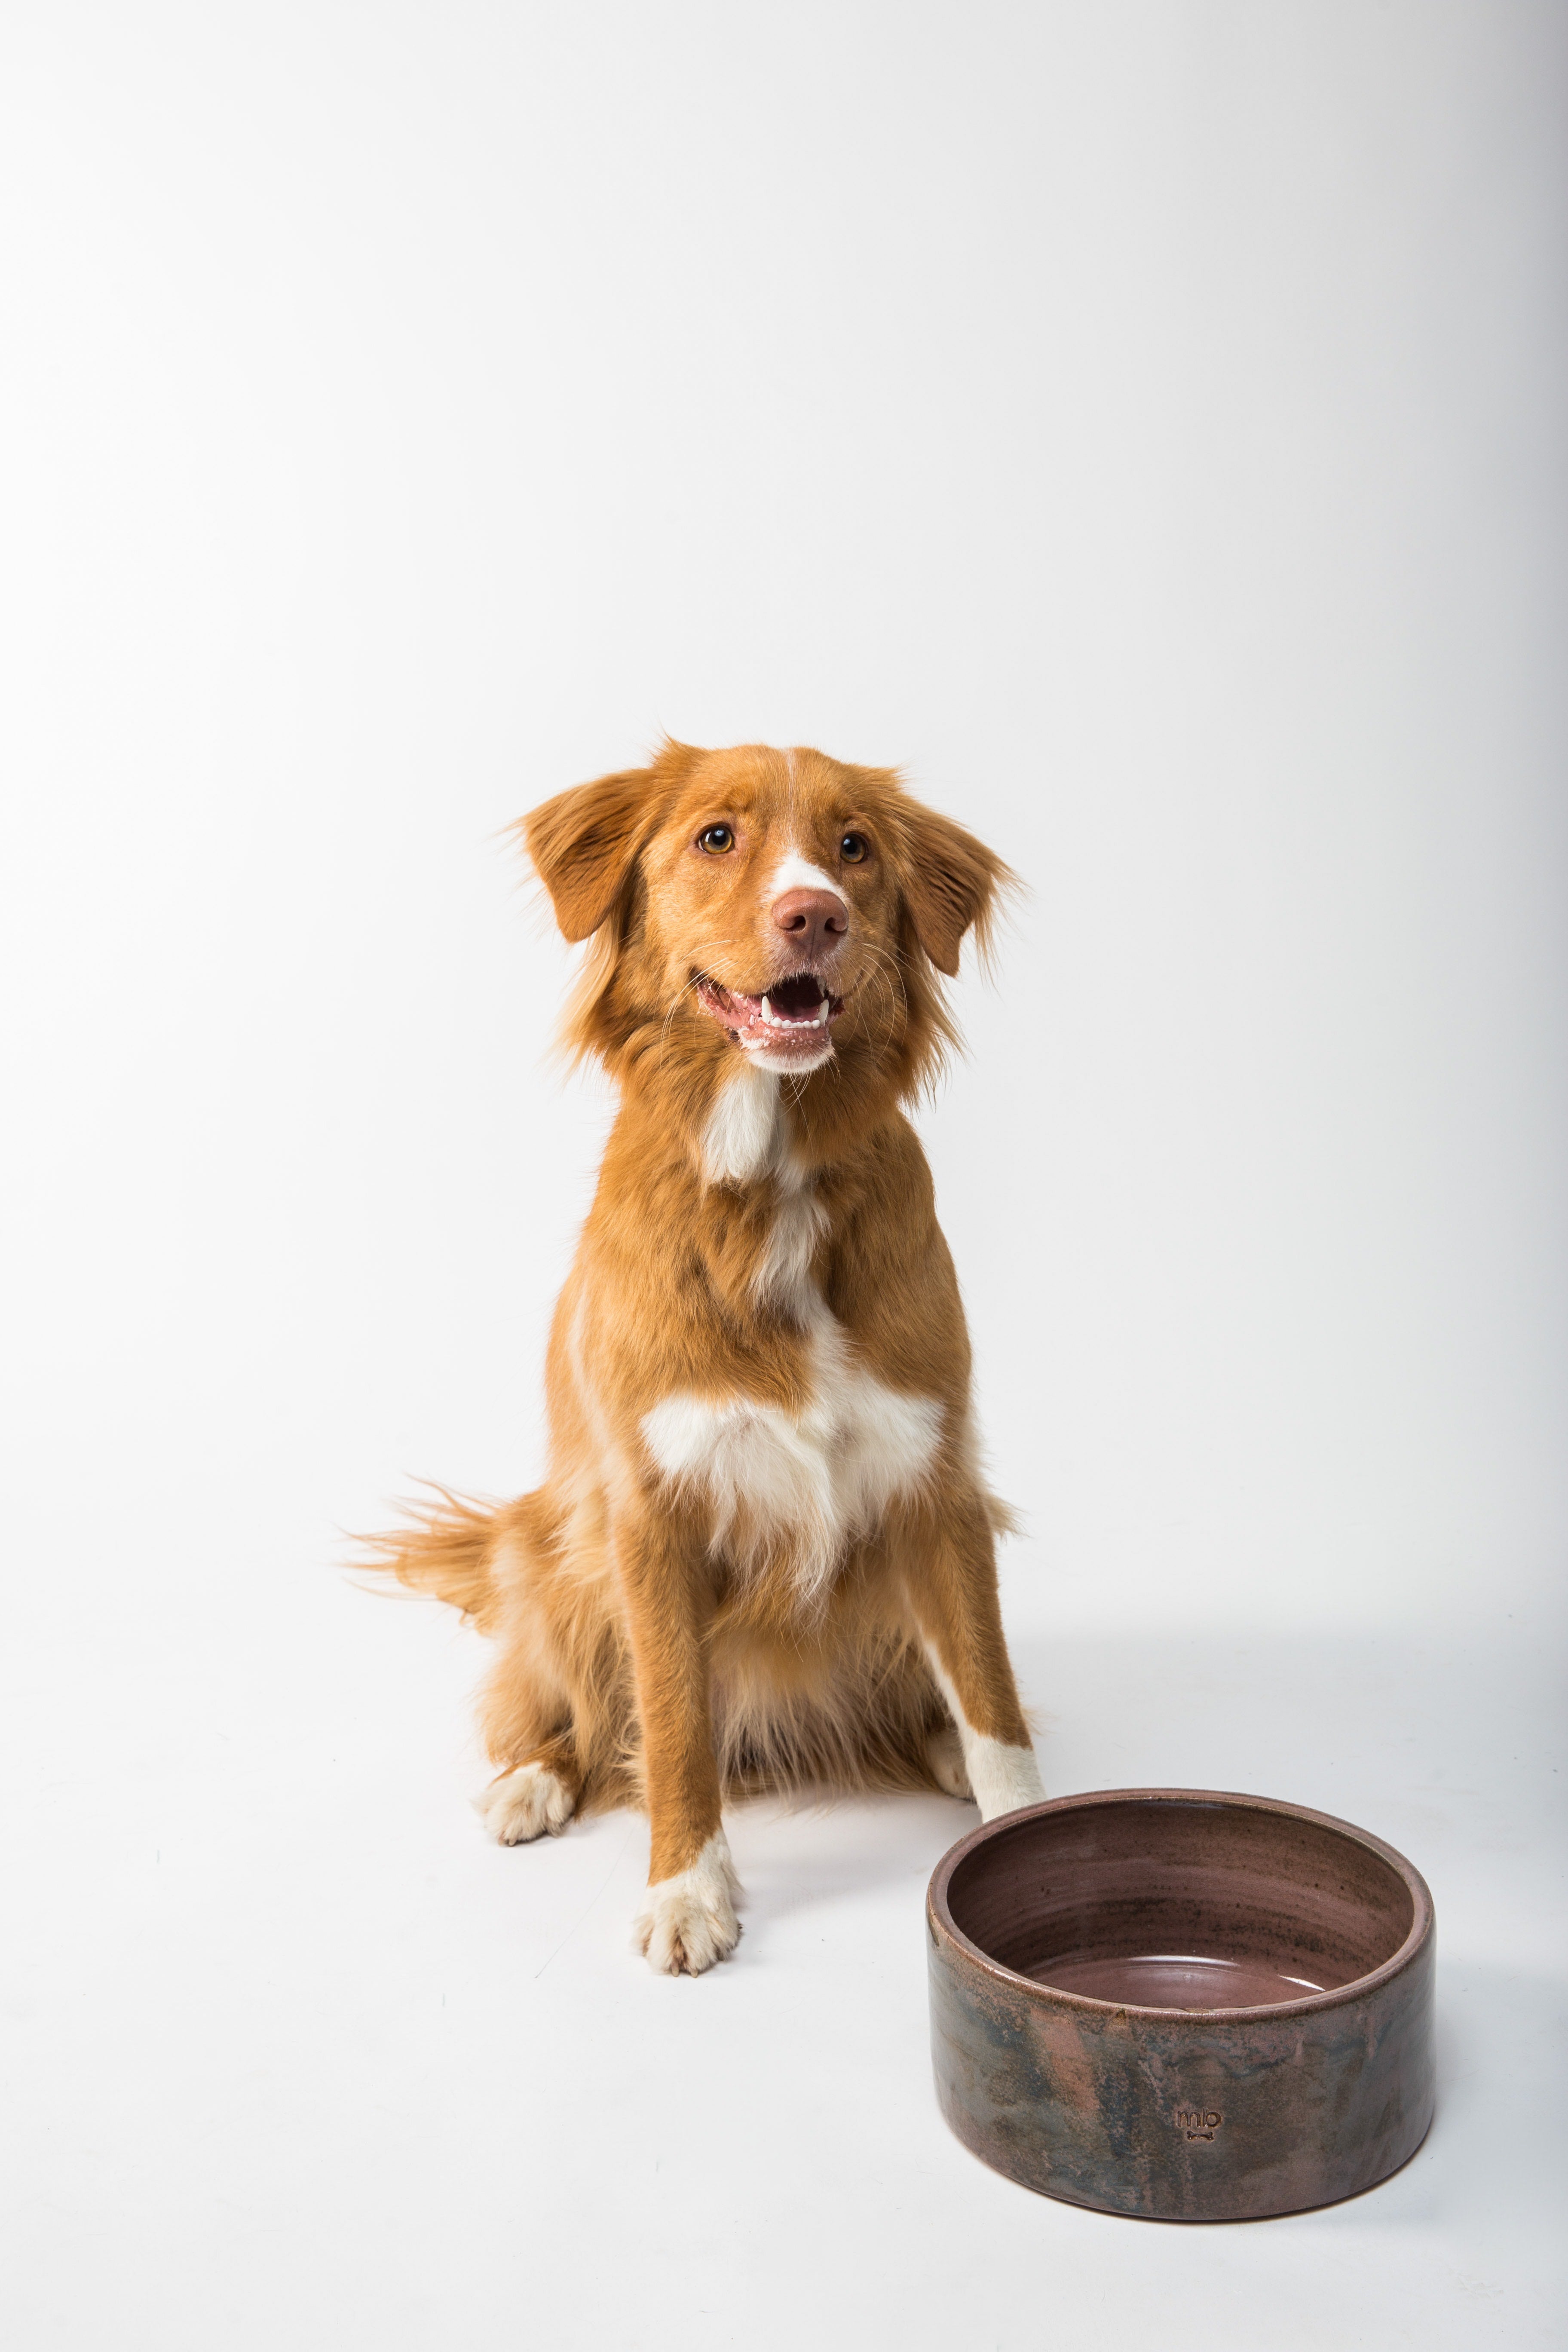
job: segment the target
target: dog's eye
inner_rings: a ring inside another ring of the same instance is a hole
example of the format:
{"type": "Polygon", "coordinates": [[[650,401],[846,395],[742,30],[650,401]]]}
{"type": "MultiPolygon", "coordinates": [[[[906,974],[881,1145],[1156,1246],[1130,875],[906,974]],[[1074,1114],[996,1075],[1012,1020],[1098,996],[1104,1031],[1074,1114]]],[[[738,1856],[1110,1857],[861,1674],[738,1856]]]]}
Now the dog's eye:
{"type": "Polygon", "coordinates": [[[698,845],[707,855],[719,856],[729,853],[734,847],[734,837],[731,828],[722,823],[707,827],[698,837],[698,845]]]}
{"type": "Polygon", "coordinates": [[[847,833],[839,844],[839,854],[842,860],[848,863],[861,863],[868,854],[868,845],[864,837],[855,833],[847,833]]]}

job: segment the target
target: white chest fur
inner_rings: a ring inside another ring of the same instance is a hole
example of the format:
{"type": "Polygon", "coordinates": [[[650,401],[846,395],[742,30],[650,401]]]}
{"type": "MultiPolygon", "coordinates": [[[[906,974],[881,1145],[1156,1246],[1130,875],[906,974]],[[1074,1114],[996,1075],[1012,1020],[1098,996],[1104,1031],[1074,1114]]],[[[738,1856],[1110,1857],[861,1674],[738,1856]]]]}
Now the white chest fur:
{"type": "Polygon", "coordinates": [[[843,1332],[823,1307],[807,1332],[813,1396],[797,1414],[741,1396],[707,1397],[689,1391],[670,1394],[643,1418],[642,1433],[651,1457],[671,1482],[706,1496],[713,1509],[712,1541],[747,1566],[784,1548],[804,1599],[818,1592],[832,1578],[850,1540],[868,1530],[891,1501],[917,1487],[929,1472],[942,1433],[942,1407],[933,1400],[897,1393],[852,1363],[843,1332]]]}
{"type": "Polygon", "coordinates": [[[809,1271],[824,1218],[805,1180],[789,1165],[777,1118],[776,1083],[764,1073],[745,1071],[720,1101],[706,1139],[706,1160],[713,1181],[773,1181],[778,1200],[771,1240],[757,1276],[758,1294],[784,1307],[804,1333],[809,1362],[810,1402],[795,1413],[742,1396],[679,1391],[663,1399],[641,1422],[643,1438],[655,1465],[677,1486],[704,1496],[712,1508],[712,1540],[746,1567],[785,1549],[803,1600],[820,1592],[841,1564],[847,1543],[868,1530],[894,1499],[912,1491],[929,1474],[942,1433],[942,1408],[934,1400],[894,1391],[856,1362],[846,1335],[823,1301],[809,1271]]]}

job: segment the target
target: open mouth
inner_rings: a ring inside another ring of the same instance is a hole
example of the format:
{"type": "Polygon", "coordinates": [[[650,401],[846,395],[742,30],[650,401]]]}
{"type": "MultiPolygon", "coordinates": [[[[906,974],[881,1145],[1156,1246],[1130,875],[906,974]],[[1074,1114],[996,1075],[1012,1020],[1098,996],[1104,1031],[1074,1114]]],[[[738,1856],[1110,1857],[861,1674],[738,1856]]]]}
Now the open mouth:
{"type": "Polygon", "coordinates": [[[742,1048],[799,1063],[815,1062],[832,1051],[829,1024],[844,1009],[844,999],[833,996],[816,974],[805,971],[771,984],[765,993],[752,995],[731,990],[704,975],[697,975],[697,996],[706,1011],[731,1033],[742,1048]]]}

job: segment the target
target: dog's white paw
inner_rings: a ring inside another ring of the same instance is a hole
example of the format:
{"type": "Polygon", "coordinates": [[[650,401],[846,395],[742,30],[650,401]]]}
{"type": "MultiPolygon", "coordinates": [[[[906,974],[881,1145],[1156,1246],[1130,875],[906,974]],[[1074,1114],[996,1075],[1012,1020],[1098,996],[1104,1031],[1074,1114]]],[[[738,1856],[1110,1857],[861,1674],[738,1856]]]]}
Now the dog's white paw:
{"type": "Polygon", "coordinates": [[[963,1756],[963,1744],[956,1727],[945,1727],[931,1734],[927,1743],[926,1755],[929,1766],[942,1788],[952,1797],[967,1801],[973,1801],[973,1794],[963,1756]]]}
{"type": "Polygon", "coordinates": [[[488,1832],[503,1845],[513,1845],[563,1832],[575,1807],[575,1796],[556,1773],[543,1764],[531,1761],[500,1775],[473,1801],[488,1832]]]}
{"type": "Polygon", "coordinates": [[[635,1948],[644,1954],[656,1972],[699,1975],[732,1952],[742,1932],[734,1906],[741,1891],[722,1830],[710,1839],[694,1864],[683,1872],[648,1886],[645,1906],[635,1922],[635,1948]]]}

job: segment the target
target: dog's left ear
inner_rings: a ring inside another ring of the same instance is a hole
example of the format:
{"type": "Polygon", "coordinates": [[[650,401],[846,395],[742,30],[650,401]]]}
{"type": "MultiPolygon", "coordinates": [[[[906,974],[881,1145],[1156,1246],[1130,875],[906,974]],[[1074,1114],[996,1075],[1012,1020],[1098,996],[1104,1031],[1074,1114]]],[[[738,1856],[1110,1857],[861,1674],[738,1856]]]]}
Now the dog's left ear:
{"type": "Polygon", "coordinates": [[[936,968],[950,978],[958,974],[962,940],[973,926],[984,954],[1003,894],[1016,880],[1003,861],[954,821],[910,802],[899,810],[909,849],[903,892],[919,943],[936,968]]]}
{"type": "Polygon", "coordinates": [[[657,812],[656,770],[645,768],[614,773],[560,793],[528,814],[521,826],[530,856],[551,898],[560,929],[569,942],[587,939],[610,915],[657,812]]]}

